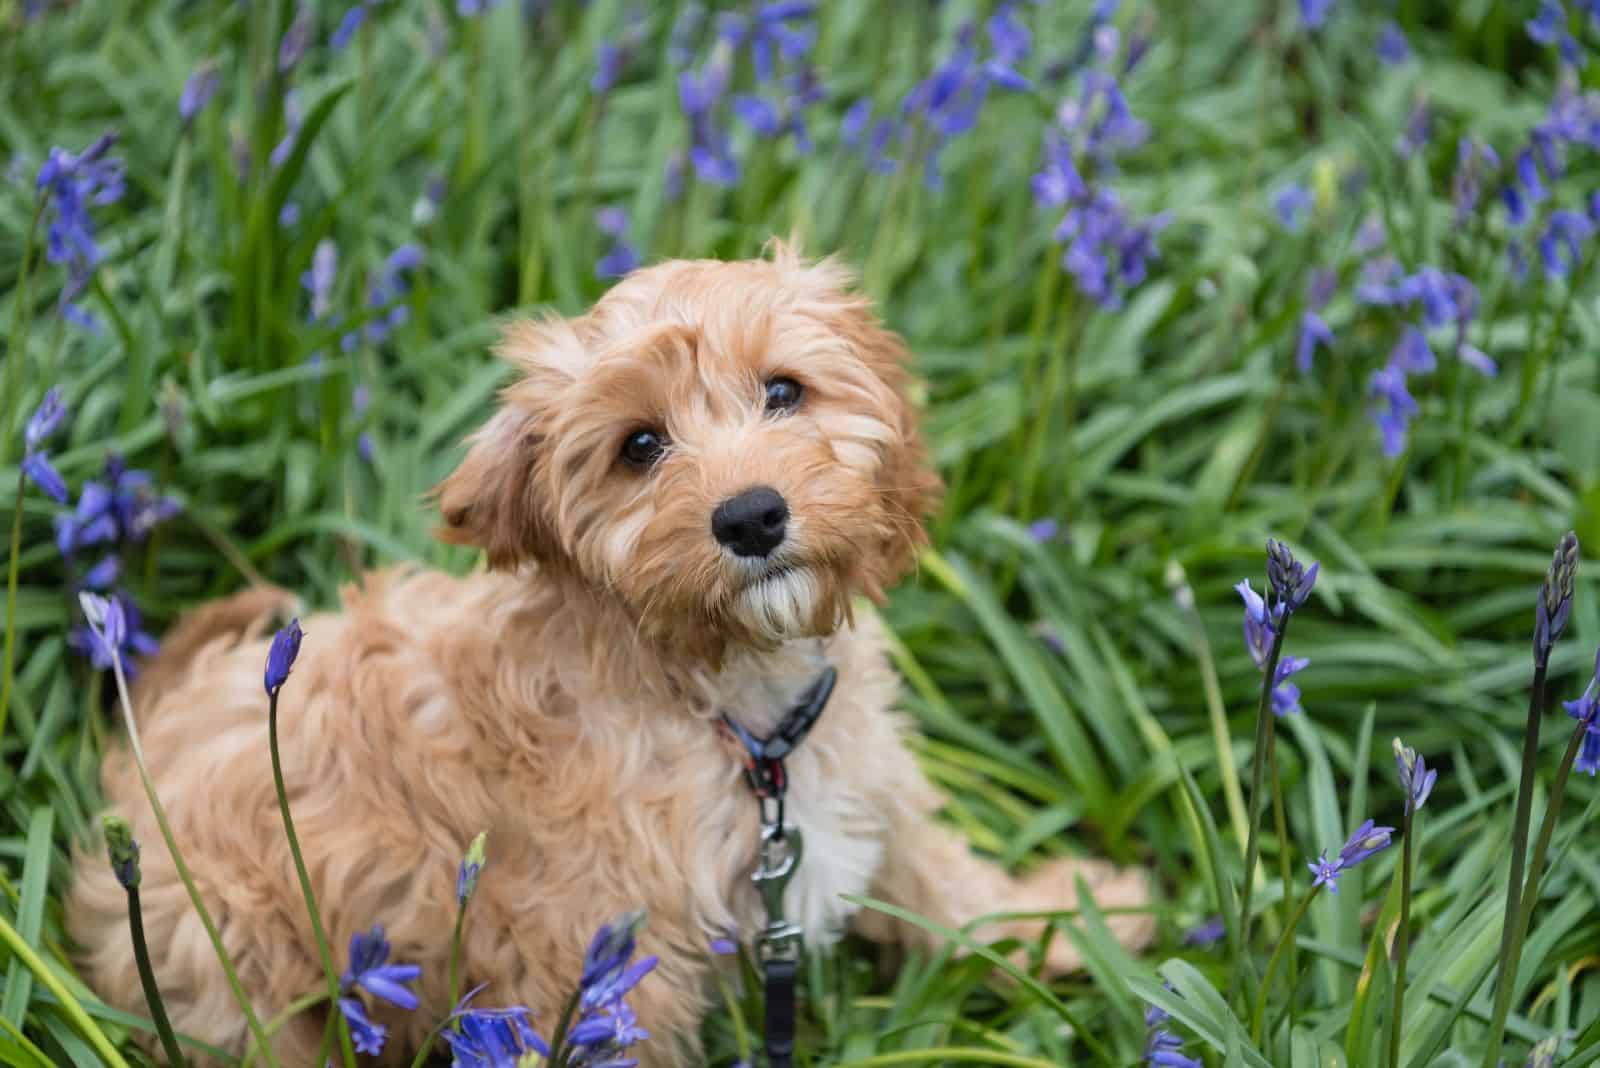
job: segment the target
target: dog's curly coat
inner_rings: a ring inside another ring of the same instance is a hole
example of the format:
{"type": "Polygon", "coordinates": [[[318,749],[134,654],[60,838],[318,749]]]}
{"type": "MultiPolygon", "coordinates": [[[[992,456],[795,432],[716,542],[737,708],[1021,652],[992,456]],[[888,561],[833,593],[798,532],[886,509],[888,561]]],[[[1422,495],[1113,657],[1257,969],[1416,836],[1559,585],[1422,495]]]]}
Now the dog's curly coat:
{"type": "MultiPolygon", "coordinates": [[[[1143,904],[1144,877],[1094,861],[1053,861],[1021,881],[980,859],[933,817],[941,802],[908,749],[880,627],[868,609],[852,613],[852,595],[875,598],[911,565],[937,491],[907,398],[904,352],[832,262],[809,263],[779,244],[766,261],[671,262],[633,273],[580,319],[513,324],[498,351],[521,373],[439,492],[445,540],[482,547],[491,570],[465,578],[403,570],[375,573],[344,593],[343,612],[306,619],[304,651],[284,692],[280,727],[290,799],[329,935],[340,954],[353,931],[385,923],[397,960],[422,964],[420,1012],[374,1008],[402,1053],[444,1012],[457,863],[468,840],[487,828],[490,854],[465,931],[465,987],[486,983],[483,1004],[526,1004],[548,1024],[570,989],[590,931],[627,908],[649,910],[642,946],[662,959],[633,1001],[654,1038],[640,1050],[648,1065],[687,1063],[706,1004],[707,943],[732,929],[749,936],[761,917],[749,877],[758,832],[756,807],[713,723],[724,710],[763,733],[827,662],[839,669],[838,687],[818,727],[790,760],[791,815],[806,834],[806,858],[787,901],[817,947],[850,924],[872,938],[917,940],[919,931],[849,907],[839,895],[867,892],[953,926],[998,909],[1072,907],[1081,876],[1105,907],[1143,904]],[[721,501],[754,485],[774,488],[789,504],[784,541],[768,557],[734,556],[712,536],[709,517],[721,501]],[[648,468],[621,460],[620,445],[641,427],[655,428],[668,447],[648,468]],[[764,412],[765,382],[790,377],[804,391],[792,411],[764,412]]],[[[263,1019],[323,981],[278,814],[265,741],[264,630],[293,603],[281,590],[257,589],[197,610],[179,625],[141,678],[134,703],[150,771],[227,947],[263,1019]]],[[[246,1045],[246,1030],[156,829],[126,749],[105,759],[104,793],[145,842],[142,899],[157,975],[177,1028],[233,1051],[246,1045]]],[[[142,1010],[121,892],[99,851],[79,853],[66,916],[87,979],[113,1006],[142,1010]]],[[[315,1011],[288,1024],[275,1047],[286,1067],[310,1064],[324,1025],[315,1011]]],[[[1109,922],[1130,945],[1149,939],[1151,919],[1124,913],[1109,922]]],[[[1048,964],[1057,971],[1077,966],[1071,944],[1056,938],[1048,964]]],[[[1037,935],[1038,925],[1016,923],[981,933],[1037,935]]]]}

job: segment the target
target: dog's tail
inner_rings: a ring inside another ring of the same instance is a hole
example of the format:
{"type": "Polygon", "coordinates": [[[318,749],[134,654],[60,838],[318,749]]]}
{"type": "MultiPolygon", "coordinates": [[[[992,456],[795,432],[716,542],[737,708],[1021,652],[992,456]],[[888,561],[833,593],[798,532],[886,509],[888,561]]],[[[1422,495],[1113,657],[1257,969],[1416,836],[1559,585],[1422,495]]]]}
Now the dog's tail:
{"type": "Polygon", "coordinates": [[[142,663],[134,689],[135,708],[143,703],[138,699],[144,695],[161,693],[175,686],[186,673],[199,651],[213,643],[224,642],[229,646],[261,636],[278,617],[286,618],[300,608],[299,599],[289,591],[270,585],[257,585],[202,605],[186,614],[165,636],[153,657],[142,663]]]}

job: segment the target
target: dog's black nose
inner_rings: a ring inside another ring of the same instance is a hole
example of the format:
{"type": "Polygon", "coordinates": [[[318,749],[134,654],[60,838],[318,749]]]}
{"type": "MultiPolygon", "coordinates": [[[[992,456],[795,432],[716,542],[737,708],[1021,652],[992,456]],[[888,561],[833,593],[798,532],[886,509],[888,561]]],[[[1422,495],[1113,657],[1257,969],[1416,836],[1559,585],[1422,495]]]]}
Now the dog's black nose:
{"type": "Polygon", "coordinates": [[[761,486],[744,491],[720,504],[713,512],[711,520],[712,531],[717,541],[741,557],[765,557],[784,540],[789,510],[783,497],[770,487],[761,486]]]}

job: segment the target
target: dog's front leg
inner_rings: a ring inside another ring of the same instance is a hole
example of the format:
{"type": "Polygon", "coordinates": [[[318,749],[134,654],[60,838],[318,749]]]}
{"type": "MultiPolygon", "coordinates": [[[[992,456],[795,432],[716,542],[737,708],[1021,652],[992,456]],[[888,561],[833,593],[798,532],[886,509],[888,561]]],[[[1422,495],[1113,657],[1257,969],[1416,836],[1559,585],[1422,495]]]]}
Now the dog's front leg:
{"type": "MultiPolygon", "coordinates": [[[[884,860],[873,882],[873,896],[954,929],[986,916],[1003,912],[1067,911],[1077,908],[1079,878],[1087,884],[1099,908],[1106,910],[1140,909],[1149,903],[1145,873],[1136,869],[1119,869],[1105,861],[1065,858],[1048,861],[1023,878],[1014,877],[994,862],[975,855],[964,837],[935,818],[943,800],[923,775],[908,749],[896,754],[894,773],[885,777],[895,787],[882,795],[887,818],[884,860]]],[[[933,947],[943,940],[923,929],[872,910],[864,910],[855,917],[854,930],[868,938],[933,947]]],[[[1113,912],[1106,922],[1121,944],[1136,949],[1150,942],[1156,923],[1149,912],[1113,912]]],[[[1027,941],[1037,940],[1045,928],[1042,920],[986,922],[972,934],[983,943],[1011,936],[1027,941]]],[[[1046,969],[1054,975],[1078,970],[1082,962],[1070,938],[1053,938],[1046,959],[1046,969]]]]}

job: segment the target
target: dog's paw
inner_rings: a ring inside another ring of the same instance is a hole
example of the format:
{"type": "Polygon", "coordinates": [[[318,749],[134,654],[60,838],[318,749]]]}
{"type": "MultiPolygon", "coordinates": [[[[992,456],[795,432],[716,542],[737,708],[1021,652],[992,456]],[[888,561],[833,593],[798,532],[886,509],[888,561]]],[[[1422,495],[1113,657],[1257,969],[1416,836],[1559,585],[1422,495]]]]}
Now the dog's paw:
{"type": "MultiPolygon", "coordinates": [[[[1124,948],[1136,952],[1150,943],[1156,932],[1155,916],[1147,910],[1150,900],[1148,878],[1141,868],[1118,868],[1107,861],[1066,858],[1050,862],[1029,875],[1021,884],[1029,910],[1065,910],[1078,908],[1080,879],[1085,884],[1111,933],[1124,948]]],[[[1045,959],[1045,971],[1051,975],[1068,974],[1082,970],[1082,959],[1072,939],[1060,931],[1051,940],[1045,959]]]]}

